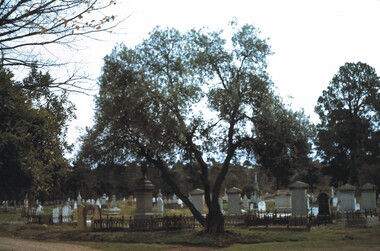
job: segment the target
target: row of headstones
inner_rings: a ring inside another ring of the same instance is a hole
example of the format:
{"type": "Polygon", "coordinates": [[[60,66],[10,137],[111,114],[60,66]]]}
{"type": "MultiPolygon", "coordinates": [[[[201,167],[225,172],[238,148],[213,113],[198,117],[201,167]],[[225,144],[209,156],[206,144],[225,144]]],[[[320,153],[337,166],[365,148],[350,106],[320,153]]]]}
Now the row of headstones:
{"type": "MultiPolygon", "coordinates": [[[[258,205],[257,206],[258,211],[262,212],[266,212],[266,202],[259,199],[254,195],[251,195],[250,201],[245,194],[242,199],[241,196],[242,190],[238,188],[234,187],[227,190],[225,196],[218,198],[219,206],[222,212],[225,213],[223,209],[224,208],[223,204],[225,200],[227,203],[227,213],[231,215],[240,214],[245,211],[253,210],[254,205],[258,205]],[[243,209],[242,211],[241,204],[243,204],[243,209]]],[[[194,189],[190,194],[190,199],[193,204],[198,211],[204,214],[204,191],[200,189],[194,189]]]]}
{"type": "MultiPolygon", "coordinates": [[[[275,210],[279,212],[290,213],[293,215],[307,215],[310,209],[309,198],[308,193],[307,195],[308,184],[298,181],[290,186],[291,193],[280,194],[275,197],[275,210]]],[[[246,195],[241,199],[240,195],[242,191],[236,187],[227,190],[228,214],[239,214],[241,211],[240,204],[241,200],[245,211],[252,209],[252,205],[257,201],[258,211],[266,211],[266,205],[264,201],[259,200],[253,196],[251,196],[251,204],[246,195]]],[[[338,188],[337,201],[337,211],[341,212],[354,211],[358,209],[355,196],[356,187],[347,184],[338,188]]],[[[377,208],[376,197],[376,186],[368,183],[359,188],[361,192],[360,207],[361,211],[370,210],[374,210],[377,208]]],[[[330,214],[330,201],[328,193],[320,193],[318,197],[319,207],[320,214],[330,214]]],[[[201,212],[203,212],[203,200],[204,192],[200,189],[196,189],[191,194],[192,201],[196,207],[201,212]]],[[[220,206],[222,209],[222,201],[220,198],[220,206]]]]}
{"type": "Polygon", "coordinates": [[[73,211],[69,204],[67,203],[62,207],[64,208],[57,207],[53,208],[52,215],[52,220],[54,224],[59,223],[68,223],[72,221],[73,215],[73,211]]]}
{"type": "MultiPolygon", "coordinates": [[[[336,197],[332,188],[330,196],[327,192],[321,192],[317,198],[318,203],[317,214],[321,214],[323,215],[330,214],[331,210],[330,207],[335,207],[338,212],[343,212],[374,210],[377,208],[376,195],[376,186],[368,183],[360,187],[361,196],[360,197],[360,203],[357,203],[355,196],[356,187],[348,184],[338,187],[336,197]]],[[[275,207],[277,211],[291,212],[293,207],[294,201],[301,203],[303,207],[303,201],[305,194],[302,190],[303,189],[299,189],[298,195],[292,194],[298,190],[293,190],[292,192],[280,191],[276,194],[275,199],[275,207]]],[[[315,208],[311,208],[309,204],[309,197],[313,198],[314,196],[306,194],[306,206],[307,210],[312,210],[315,208]]],[[[298,183],[299,186],[302,187],[302,183],[298,183]]],[[[305,186],[305,191],[307,189],[305,186]]]]}
{"type": "MultiPolygon", "coordinates": [[[[336,197],[337,199],[337,211],[339,212],[356,211],[358,208],[356,201],[355,195],[356,187],[348,184],[338,187],[338,192],[336,197]]],[[[361,211],[377,209],[376,192],[377,186],[368,183],[360,187],[360,207],[359,207],[361,211]]]]}

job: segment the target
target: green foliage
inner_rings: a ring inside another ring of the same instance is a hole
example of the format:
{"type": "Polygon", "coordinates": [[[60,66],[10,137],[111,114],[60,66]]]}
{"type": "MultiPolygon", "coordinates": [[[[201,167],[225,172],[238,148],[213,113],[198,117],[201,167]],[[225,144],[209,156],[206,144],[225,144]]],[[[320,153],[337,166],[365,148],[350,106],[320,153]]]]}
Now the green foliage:
{"type": "Polygon", "coordinates": [[[62,177],[66,174],[68,163],[64,156],[65,152],[71,150],[66,140],[67,123],[73,116],[73,105],[69,102],[65,93],[61,94],[51,93],[47,86],[53,81],[48,74],[43,74],[34,68],[22,84],[14,82],[10,73],[5,70],[1,70],[1,93],[0,98],[1,110],[1,125],[0,165],[3,182],[1,182],[2,190],[1,196],[7,199],[19,199],[26,196],[22,193],[26,192],[43,197],[50,195],[58,196],[61,192],[62,177]],[[28,89],[22,89],[20,85],[28,86],[28,89]]]}
{"type": "Polygon", "coordinates": [[[292,177],[305,172],[313,166],[309,156],[311,152],[311,143],[314,133],[314,128],[309,122],[308,118],[303,111],[297,112],[287,109],[280,99],[272,96],[267,96],[257,109],[259,110],[254,120],[255,124],[254,130],[256,137],[254,145],[254,151],[259,161],[264,167],[269,169],[276,180],[277,190],[281,187],[287,187],[292,177]]]}
{"type": "Polygon", "coordinates": [[[319,155],[328,166],[329,170],[333,177],[333,182],[350,182],[354,184],[358,183],[359,170],[366,164],[377,163],[379,155],[379,115],[378,106],[379,102],[378,95],[380,84],[379,78],[376,73],[375,69],[366,64],[358,62],[359,63],[346,63],[333,78],[328,87],[318,99],[318,103],[315,109],[319,116],[321,121],[318,127],[318,139],[317,143],[319,155]]]}

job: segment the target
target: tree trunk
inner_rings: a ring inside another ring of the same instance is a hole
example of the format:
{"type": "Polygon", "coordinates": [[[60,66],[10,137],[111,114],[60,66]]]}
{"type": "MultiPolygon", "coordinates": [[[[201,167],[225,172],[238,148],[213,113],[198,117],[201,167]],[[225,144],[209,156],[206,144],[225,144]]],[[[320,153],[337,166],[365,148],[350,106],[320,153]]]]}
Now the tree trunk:
{"type": "Polygon", "coordinates": [[[206,218],[206,224],[204,229],[205,233],[213,235],[219,235],[224,233],[225,232],[224,223],[224,217],[220,209],[217,198],[216,200],[212,200],[213,206],[211,210],[209,208],[209,212],[206,218]]]}

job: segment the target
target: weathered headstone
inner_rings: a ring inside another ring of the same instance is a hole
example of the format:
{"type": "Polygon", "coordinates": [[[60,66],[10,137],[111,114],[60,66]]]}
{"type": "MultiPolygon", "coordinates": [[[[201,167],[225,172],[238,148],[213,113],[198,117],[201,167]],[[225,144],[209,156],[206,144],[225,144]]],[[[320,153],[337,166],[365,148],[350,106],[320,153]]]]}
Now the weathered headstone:
{"type": "Polygon", "coordinates": [[[86,221],[87,214],[86,207],[82,204],[78,206],[77,226],[77,230],[85,230],[87,225],[87,219],[86,221]]]}
{"type": "Polygon", "coordinates": [[[71,208],[67,202],[62,209],[62,221],[63,223],[67,223],[72,221],[72,215],[73,213],[71,208]]]}
{"type": "Polygon", "coordinates": [[[291,192],[287,190],[278,190],[275,195],[275,208],[276,212],[281,213],[290,213],[292,210],[292,205],[291,192]]]}
{"type": "Polygon", "coordinates": [[[355,187],[351,185],[347,184],[346,185],[340,186],[338,189],[339,193],[338,194],[338,209],[340,212],[355,211],[355,197],[354,193],[355,191],[355,187]]]}
{"type": "Polygon", "coordinates": [[[241,205],[240,207],[241,199],[240,195],[242,191],[240,188],[233,187],[227,190],[228,212],[228,214],[232,215],[237,214],[241,214],[241,205]]]}
{"type": "Polygon", "coordinates": [[[60,208],[58,207],[54,208],[53,207],[52,214],[52,220],[54,224],[60,223],[60,208]]]}
{"type": "Polygon", "coordinates": [[[197,210],[202,214],[204,214],[204,191],[200,189],[196,189],[190,192],[191,197],[191,201],[197,210]]]}
{"type": "Polygon", "coordinates": [[[135,219],[144,219],[149,218],[153,215],[152,210],[152,198],[154,186],[145,176],[139,180],[135,189],[136,204],[135,219]]]}
{"type": "Polygon", "coordinates": [[[303,216],[307,215],[308,211],[308,199],[307,192],[308,184],[305,183],[300,181],[297,181],[290,186],[291,191],[291,195],[292,215],[295,216],[303,216]]]}
{"type": "Polygon", "coordinates": [[[374,210],[377,208],[376,201],[376,189],[377,189],[376,185],[370,184],[371,183],[367,183],[361,187],[361,198],[360,202],[361,206],[361,210],[365,211],[368,210],[374,210]]]}

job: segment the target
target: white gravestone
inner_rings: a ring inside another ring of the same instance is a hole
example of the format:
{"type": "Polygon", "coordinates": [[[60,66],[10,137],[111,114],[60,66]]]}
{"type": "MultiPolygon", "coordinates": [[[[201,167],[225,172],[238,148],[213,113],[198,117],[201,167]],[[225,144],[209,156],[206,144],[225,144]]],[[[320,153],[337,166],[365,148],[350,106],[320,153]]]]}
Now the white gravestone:
{"type": "Polygon", "coordinates": [[[249,210],[249,203],[248,198],[246,194],[245,193],[242,200],[243,204],[243,207],[246,212],[249,210]]]}
{"type": "Polygon", "coordinates": [[[62,222],[65,223],[71,222],[72,216],[72,211],[71,207],[67,204],[66,203],[62,209],[62,222]]]}
{"type": "Polygon", "coordinates": [[[258,210],[261,214],[262,213],[266,212],[266,202],[264,201],[260,201],[256,204],[258,204],[258,210]]]}
{"type": "Polygon", "coordinates": [[[39,203],[36,209],[36,215],[43,215],[44,214],[44,210],[42,205],[40,204],[39,203]]]}
{"type": "Polygon", "coordinates": [[[223,203],[223,199],[224,198],[220,197],[218,199],[219,206],[222,213],[223,214],[224,214],[223,203]]]}
{"type": "Polygon", "coordinates": [[[60,216],[60,211],[59,207],[55,207],[57,208],[53,208],[52,215],[52,220],[54,224],[56,224],[60,222],[59,218],[60,216]]]}
{"type": "Polygon", "coordinates": [[[82,198],[80,194],[80,192],[78,192],[77,200],[77,204],[80,205],[82,204],[82,198]]]}
{"type": "Polygon", "coordinates": [[[163,216],[164,212],[164,201],[163,201],[161,192],[159,191],[157,199],[157,214],[161,216],[163,216]]]}

